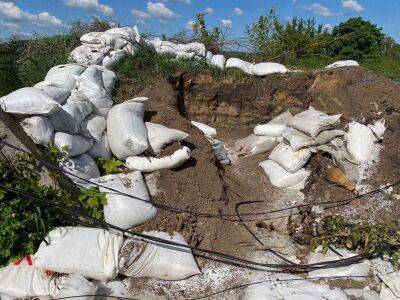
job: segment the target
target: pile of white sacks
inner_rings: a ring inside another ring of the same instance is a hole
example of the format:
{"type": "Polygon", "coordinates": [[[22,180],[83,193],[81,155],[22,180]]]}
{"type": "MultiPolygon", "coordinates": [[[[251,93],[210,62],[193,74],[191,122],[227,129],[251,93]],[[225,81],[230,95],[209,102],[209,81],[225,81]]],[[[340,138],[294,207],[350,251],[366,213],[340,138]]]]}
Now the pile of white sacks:
{"type": "Polygon", "coordinates": [[[333,155],[337,160],[346,159],[351,163],[358,165],[368,163],[375,153],[376,142],[382,139],[385,131],[384,121],[380,120],[373,125],[366,126],[357,122],[353,122],[348,125],[348,132],[343,131],[336,128],[340,121],[341,115],[330,116],[311,107],[309,109],[294,116],[288,111],[275,118],[268,123],[256,126],[253,134],[236,142],[235,149],[241,155],[254,155],[272,150],[267,159],[259,164],[274,186],[299,190],[304,189],[311,172],[304,168],[314,152],[323,151],[335,154],[341,152],[341,156],[333,155]]]}

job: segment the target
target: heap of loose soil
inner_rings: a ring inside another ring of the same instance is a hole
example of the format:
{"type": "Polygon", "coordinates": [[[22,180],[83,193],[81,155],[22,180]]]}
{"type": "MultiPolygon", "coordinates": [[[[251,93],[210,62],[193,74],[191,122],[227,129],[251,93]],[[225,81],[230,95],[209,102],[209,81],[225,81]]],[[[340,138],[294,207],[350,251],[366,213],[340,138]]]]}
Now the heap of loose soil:
{"type": "MultiPolygon", "coordinates": [[[[232,148],[236,139],[244,137],[251,133],[255,125],[266,122],[288,109],[294,114],[307,109],[310,104],[331,114],[343,114],[342,125],[346,124],[353,118],[375,116],[378,111],[383,111],[388,107],[400,108],[400,85],[392,80],[375,75],[361,68],[343,68],[343,69],[286,75],[274,75],[263,78],[252,77],[215,79],[207,75],[176,74],[169,80],[157,78],[145,89],[139,92],[126,80],[122,79],[116,96],[120,101],[143,95],[150,99],[145,120],[188,132],[189,136],[182,144],[188,146],[192,151],[192,158],[186,164],[175,170],[166,170],[155,173],[159,192],[153,199],[157,203],[204,213],[219,214],[235,214],[235,204],[246,200],[260,200],[265,202],[253,204],[242,211],[249,212],[285,207],[285,192],[272,186],[257,163],[268,158],[268,152],[251,157],[241,157],[230,166],[219,166],[215,160],[210,145],[201,132],[190,124],[191,120],[203,122],[217,128],[219,138],[232,148]]],[[[159,209],[157,216],[152,220],[141,226],[139,230],[162,230],[170,232],[175,231],[182,233],[190,244],[235,255],[245,256],[248,251],[244,244],[257,246],[254,240],[241,224],[221,218],[207,218],[171,212],[159,209]]],[[[385,183],[392,182],[400,177],[400,157],[399,152],[400,116],[397,112],[387,117],[387,128],[380,160],[369,184],[375,187],[385,183]]],[[[331,184],[319,176],[314,176],[306,191],[306,201],[311,202],[323,199],[329,190],[329,199],[341,199],[352,195],[349,191],[331,184]]],[[[398,218],[399,209],[394,210],[396,199],[388,198],[388,202],[391,207],[391,213],[376,214],[377,217],[398,218]]],[[[258,221],[258,228],[266,232],[274,230],[274,226],[270,226],[269,221],[265,221],[264,225],[258,221]]],[[[165,149],[162,155],[170,154],[181,145],[175,144],[165,149]]],[[[278,229],[284,232],[286,228],[282,226],[278,229]]]]}

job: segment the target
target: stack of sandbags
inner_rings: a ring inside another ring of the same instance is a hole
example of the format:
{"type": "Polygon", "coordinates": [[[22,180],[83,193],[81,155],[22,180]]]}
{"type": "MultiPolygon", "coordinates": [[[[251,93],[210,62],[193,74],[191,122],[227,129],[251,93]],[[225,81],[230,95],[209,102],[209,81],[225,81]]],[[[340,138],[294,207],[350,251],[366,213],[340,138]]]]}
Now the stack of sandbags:
{"type": "Polygon", "coordinates": [[[168,41],[163,41],[157,37],[153,39],[146,42],[153,47],[157,53],[162,54],[168,55],[174,58],[181,59],[179,58],[186,59],[203,59],[210,58],[205,48],[205,44],[194,42],[195,43],[181,44],[175,43],[168,41]]]}

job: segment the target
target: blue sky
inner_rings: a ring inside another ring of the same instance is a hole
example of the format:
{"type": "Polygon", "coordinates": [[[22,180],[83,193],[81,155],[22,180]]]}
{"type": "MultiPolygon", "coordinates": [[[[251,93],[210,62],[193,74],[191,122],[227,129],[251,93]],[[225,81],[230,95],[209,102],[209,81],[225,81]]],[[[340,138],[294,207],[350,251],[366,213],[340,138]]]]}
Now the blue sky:
{"type": "Polygon", "coordinates": [[[0,0],[0,37],[5,38],[13,34],[25,34],[29,35],[33,33],[49,34],[68,29],[69,24],[77,20],[88,20],[94,15],[126,25],[138,24],[140,31],[145,31],[153,33],[165,33],[169,35],[175,33],[182,28],[190,28],[190,21],[194,19],[197,12],[206,12],[207,23],[211,26],[226,26],[230,38],[245,37],[245,26],[257,20],[261,14],[266,14],[271,7],[275,7],[280,17],[286,19],[296,16],[301,17],[314,17],[319,23],[334,26],[351,17],[361,16],[383,27],[385,33],[393,37],[400,43],[400,0],[257,0],[117,0],[0,0]]]}

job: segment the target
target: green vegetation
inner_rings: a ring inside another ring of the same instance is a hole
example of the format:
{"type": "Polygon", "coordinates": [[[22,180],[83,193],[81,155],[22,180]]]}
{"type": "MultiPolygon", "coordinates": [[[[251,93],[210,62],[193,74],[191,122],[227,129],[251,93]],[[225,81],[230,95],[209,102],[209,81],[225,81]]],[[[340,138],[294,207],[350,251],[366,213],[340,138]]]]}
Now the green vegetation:
{"type": "Polygon", "coordinates": [[[101,175],[104,176],[108,175],[121,173],[122,171],[121,166],[122,168],[125,164],[121,161],[115,158],[111,158],[110,160],[106,161],[103,157],[99,157],[96,161],[96,162],[99,167],[101,175]]]}

